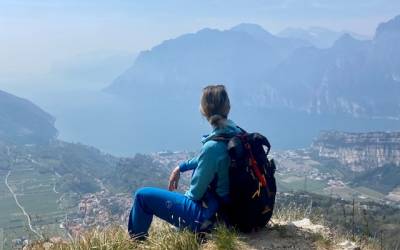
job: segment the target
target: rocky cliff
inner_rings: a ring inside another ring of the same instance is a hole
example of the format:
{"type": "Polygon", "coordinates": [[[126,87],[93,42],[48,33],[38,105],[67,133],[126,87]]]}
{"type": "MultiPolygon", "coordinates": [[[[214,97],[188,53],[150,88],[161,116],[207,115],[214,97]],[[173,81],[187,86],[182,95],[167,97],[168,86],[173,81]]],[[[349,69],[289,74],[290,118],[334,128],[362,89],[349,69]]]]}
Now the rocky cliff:
{"type": "Polygon", "coordinates": [[[321,158],[335,159],[341,164],[350,168],[354,171],[359,172],[381,167],[390,164],[396,165],[400,167],[400,132],[380,132],[358,133],[350,133],[331,131],[326,132],[322,132],[318,138],[313,142],[312,147],[313,151],[321,158]]]}

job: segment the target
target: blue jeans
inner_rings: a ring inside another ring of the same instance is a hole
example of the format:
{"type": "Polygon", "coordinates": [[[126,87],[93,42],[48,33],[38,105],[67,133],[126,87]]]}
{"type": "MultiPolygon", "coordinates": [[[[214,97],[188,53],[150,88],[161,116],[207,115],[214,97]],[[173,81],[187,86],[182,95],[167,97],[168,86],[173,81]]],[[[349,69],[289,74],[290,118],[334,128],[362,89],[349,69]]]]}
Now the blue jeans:
{"type": "Polygon", "coordinates": [[[134,203],[129,217],[128,230],[132,237],[142,237],[147,235],[151,223],[154,215],[162,219],[179,228],[185,228],[195,232],[201,232],[209,230],[213,223],[214,216],[216,213],[219,207],[218,201],[215,196],[207,193],[205,196],[204,201],[195,201],[188,198],[182,194],[157,188],[146,187],[138,190],[137,191],[134,197],[134,203]]]}

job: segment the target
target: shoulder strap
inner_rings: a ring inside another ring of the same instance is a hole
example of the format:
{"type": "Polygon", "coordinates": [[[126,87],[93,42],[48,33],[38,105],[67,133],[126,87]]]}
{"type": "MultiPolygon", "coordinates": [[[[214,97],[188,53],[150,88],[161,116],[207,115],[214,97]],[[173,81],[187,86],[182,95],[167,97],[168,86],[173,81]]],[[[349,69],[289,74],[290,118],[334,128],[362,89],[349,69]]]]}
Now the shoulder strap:
{"type": "Polygon", "coordinates": [[[211,140],[218,141],[229,142],[229,141],[232,137],[232,135],[224,134],[219,134],[221,135],[216,135],[212,137],[211,136],[211,140]]]}
{"type": "MultiPolygon", "coordinates": [[[[234,137],[234,136],[227,134],[222,134],[214,136],[210,139],[216,141],[220,141],[229,142],[230,139],[234,137]]],[[[242,128],[238,126],[236,126],[241,132],[243,134],[247,134],[247,132],[242,128]]]]}
{"type": "Polygon", "coordinates": [[[240,132],[247,134],[247,133],[248,132],[239,126],[235,126],[240,130],[242,131],[240,132]]]}

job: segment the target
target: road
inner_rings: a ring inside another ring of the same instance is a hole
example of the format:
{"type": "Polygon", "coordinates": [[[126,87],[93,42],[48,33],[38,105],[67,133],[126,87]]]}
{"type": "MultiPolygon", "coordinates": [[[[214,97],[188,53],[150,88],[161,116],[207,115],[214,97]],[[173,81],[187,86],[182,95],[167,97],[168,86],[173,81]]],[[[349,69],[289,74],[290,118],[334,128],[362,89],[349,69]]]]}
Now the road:
{"type": "Polygon", "coordinates": [[[19,202],[16,195],[8,183],[8,179],[11,173],[11,171],[10,169],[5,179],[5,183],[10,192],[13,196],[14,199],[17,205],[21,210],[26,217],[28,222],[29,229],[36,235],[41,239],[43,239],[43,237],[38,231],[34,229],[32,225],[30,216],[26,211],[25,209],[19,202]]]}

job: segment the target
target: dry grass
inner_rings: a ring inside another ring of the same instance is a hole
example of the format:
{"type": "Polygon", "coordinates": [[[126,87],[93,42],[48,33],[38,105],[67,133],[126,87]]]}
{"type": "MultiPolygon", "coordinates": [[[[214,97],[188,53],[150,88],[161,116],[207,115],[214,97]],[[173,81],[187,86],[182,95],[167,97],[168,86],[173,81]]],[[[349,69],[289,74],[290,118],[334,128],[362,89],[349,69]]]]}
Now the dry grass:
{"type": "Polygon", "coordinates": [[[284,225],[289,222],[303,219],[308,218],[315,224],[321,225],[329,228],[329,234],[323,233],[313,234],[313,239],[314,244],[317,249],[337,249],[338,244],[347,241],[351,241],[361,248],[359,249],[374,250],[381,249],[380,245],[377,239],[363,237],[361,236],[355,236],[353,239],[351,232],[346,233],[340,232],[333,228],[327,225],[325,219],[324,221],[323,215],[316,213],[312,210],[312,203],[306,207],[300,207],[295,203],[291,203],[287,206],[283,207],[276,207],[272,221],[271,219],[272,228],[280,233],[280,236],[283,238],[287,237],[287,227],[284,225]]]}
{"type": "Polygon", "coordinates": [[[68,242],[55,243],[51,243],[47,241],[38,241],[28,247],[31,250],[87,250],[91,249],[106,250],[112,250],[116,249],[125,250],[131,249],[152,250],[194,250],[203,249],[212,250],[216,249],[227,250],[237,250],[242,249],[237,233],[230,230],[223,226],[218,226],[214,232],[201,239],[195,234],[185,230],[178,230],[165,223],[156,220],[151,229],[147,241],[132,241],[129,237],[124,227],[116,226],[101,230],[92,230],[85,233],[68,242]]]}
{"type": "Polygon", "coordinates": [[[214,232],[213,233],[209,235],[209,239],[206,244],[202,245],[202,249],[207,250],[236,250],[247,249],[247,245],[243,241],[244,239],[239,237],[239,233],[232,230],[223,225],[218,225],[214,232]]]}
{"type": "Polygon", "coordinates": [[[293,202],[292,202],[285,206],[276,206],[274,210],[274,213],[272,218],[272,222],[276,221],[283,222],[287,222],[304,219],[304,218],[308,218],[314,223],[323,225],[324,221],[323,216],[320,214],[315,213],[313,210],[312,201],[308,206],[304,207],[301,207],[295,203],[293,202]]]}
{"type": "Polygon", "coordinates": [[[134,249],[138,249],[138,243],[131,241],[128,236],[126,232],[123,228],[119,227],[112,227],[102,230],[92,230],[85,233],[75,238],[71,241],[67,242],[52,243],[44,241],[38,241],[29,246],[28,249],[35,250],[43,250],[47,249],[62,250],[80,250],[93,249],[106,250],[119,249],[123,250],[134,249]]]}
{"type": "MultiPolygon", "coordinates": [[[[213,232],[200,239],[198,235],[185,230],[177,230],[166,223],[159,220],[155,220],[149,234],[149,238],[145,241],[140,242],[132,241],[129,237],[125,228],[118,226],[97,230],[93,230],[83,234],[71,241],[62,243],[51,243],[44,241],[38,241],[28,247],[32,250],[87,250],[91,249],[106,250],[120,249],[167,250],[234,250],[249,249],[249,238],[223,226],[219,225],[213,232]]],[[[271,231],[276,231],[277,242],[282,242],[290,240],[295,236],[291,232],[288,222],[302,219],[310,215],[311,213],[292,205],[284,208],[279,208],[275,211],[270,228],[265,231],[266,235],[260,238],[261,243],[271,231]]],[[[351,235],[344,235],[336,232],[331,228],[331,233],[328,235],[321,233],[311,234],[310,240],[316,249],[337,249],[338,243],[351,239],[351,235]]],[[[363,249],[372,250],[379,249],[379,245],[373,239],[357,238],[353,240],[363,249]]],[[[314,216],[313,223],[320,222],[322,217],[314,216]]]]}

